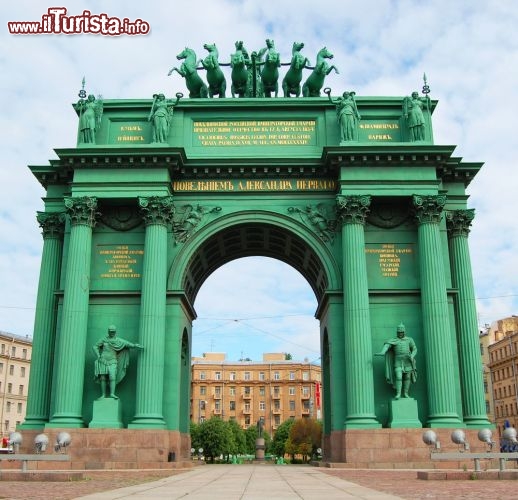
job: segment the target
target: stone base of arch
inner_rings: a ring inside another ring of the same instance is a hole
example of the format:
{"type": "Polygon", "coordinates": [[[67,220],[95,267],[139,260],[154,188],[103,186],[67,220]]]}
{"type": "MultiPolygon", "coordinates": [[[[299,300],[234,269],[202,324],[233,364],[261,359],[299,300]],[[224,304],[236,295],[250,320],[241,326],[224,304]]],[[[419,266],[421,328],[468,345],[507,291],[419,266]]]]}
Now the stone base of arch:
{"type": "MultiPolygon", "coordinates": [[[[358,429],[335,431],[328,435],[324,436],[324,451],[323,460],[318,465],[334,468],[405,469],[457,469],[465,466],[469,469],[473,469],[473,460],[459,461],[439,461],[430,459],[431,450],[422,440],[423,432],[428,429],[398,429],[384,428],[366,430],[358,429]]],[[[441,447],[436,453],[459,452],[459,446],[451,441],[451,434],[454,429],[433,429],[436,433],[441,447]]],[[[471,452],[486,452],[488,446],[478,440],[478,429],[463,429],[471,452]]],[[[493,466],[498,468],[498,459],[493,466]]]]}
{"type": "MultiPolygon", "coordinates": [[[[49,444],[45,454],[53,454],[57,434],[62,431],[68,432],[71,437],[71,443],[65,452],[71,458],[70,462],[30,462],[30,468],[38,470],[84,470],[103,469],[107,470],[116,469],[170,469],[183,468],[192,466],[190,450],[191,446],[190,435],[176,431],[164,430],[116,429],[56,429],[52,428],[43,430],[21,430],[23,442],[20,448],[20,453],[34,453],[33,441],[36,435],[42,432],[48,436],[49,444]]],[[[16,468],[20,467],[19,462],[14,462],[16,468]]]]}

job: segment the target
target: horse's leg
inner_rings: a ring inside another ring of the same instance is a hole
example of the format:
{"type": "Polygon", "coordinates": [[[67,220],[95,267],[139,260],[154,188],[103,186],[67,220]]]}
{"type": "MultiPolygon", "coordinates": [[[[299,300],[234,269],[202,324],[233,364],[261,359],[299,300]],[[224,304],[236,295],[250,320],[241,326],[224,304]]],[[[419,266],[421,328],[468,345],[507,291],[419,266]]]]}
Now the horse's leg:
{"type": "Polygon", "coordinates": [[[290,97],[289,94],[288,85],[286,81],[287,80],[283,80],[282,84],[283,94],[284,92],[284,97],[290,97]]]}

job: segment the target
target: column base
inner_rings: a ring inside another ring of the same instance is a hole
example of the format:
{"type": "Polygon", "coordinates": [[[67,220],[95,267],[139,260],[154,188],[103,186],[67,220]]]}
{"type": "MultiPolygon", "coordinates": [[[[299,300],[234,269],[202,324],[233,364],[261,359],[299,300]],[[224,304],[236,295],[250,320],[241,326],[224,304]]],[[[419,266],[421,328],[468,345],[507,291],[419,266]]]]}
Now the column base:
{"type": "Polygon", "coordinates": [[[404,398],[396,400],[394,399],[389,402],[389,421],[388,428],[422,428],[422,425],[418,417],[417,401],[412,398],[404,398]]]}
{"type": "Polygon", "coordinates": [[[478,417],[464,417],[464,423],[467,428],[488,428],[493,429],[495,428],[495,424],[489,421],[485,415],[478,417]]]}
{"type": "Polygon", "coordinates": [[[94,400],[93,407],[93,418],[89,425],[90,428],[122,428],[123,426],[121,416],[121,407],[120,400],[109,398],[94,400]]]}
{"type": "Polygon", "coordinates": [[[458,415],[454,414],[445,414],[443,415],[429,416],[426,427],[435,428],[466,428],[465,424],[459,419],[458,415]]]}
{"type": "Polygon", "coordinates": [[[344,429],[373,429],[382,427],[374,415],[355,415],[346,417],[344,425],[344,429]]]}
{"type": "Polygon", "coordinates": [[[82,428],[86,427],[84,422],[81,417],[65,416],[53,416],[49,422],[45,424],[45,428],[82,428]]]}
{"type": "Polygon", "coordinates": [[[165,421],[163,417],[159,415],[156,416],[150,415],[146,416],[136,416],[132,422],[128,425],[128,429],[166,429],[166,425],[165,421]]]}
{"type": "Polygon", "coordinates": [[[31,430],[29,429],[38,430],[42,430],[48,422],[48,419],[40,418],[32,418],[28,417],[20,426],[19,424],[18,428],[24,430],[22,429],[31,430]]]}

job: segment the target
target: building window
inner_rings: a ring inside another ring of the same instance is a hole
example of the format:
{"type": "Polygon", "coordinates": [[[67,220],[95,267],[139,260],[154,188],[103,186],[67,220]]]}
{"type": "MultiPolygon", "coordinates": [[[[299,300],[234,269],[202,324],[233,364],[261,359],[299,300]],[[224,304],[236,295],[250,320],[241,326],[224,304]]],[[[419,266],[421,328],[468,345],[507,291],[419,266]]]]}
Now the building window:
{"type": "Polygon", "coordinates": [[[215,412],[218,412],[218,414],[221,410],[221,402],[220,400],[216,400],[215,403],[215,412]]]}
{"type": "Polygon", "coordinates": [[[249,371],[245,371],[244,374],[244,380],[246,381],[250,381],[251,379],[251,373],[249,371]]]}
{"type": "Polygon", "coordinates": [[[488,384],[487,380],[484,380],[484,389],[485,393],[488,393],[488,384]]]}
{"type": "Polygon", "coordinates": [[[244,389],[244,393],[246,396],[250,396],[251,394],[251,387],[249,386],[245,386],[244,389]]]}
{"type": "Polygon", "coordinates": [[[264,386],[260,386],[259,389],[259,396],[260,396],[264,397],[265,395],[265,388],[264,386]]]}
{"type": "Polygon", "coordinates": [[[275,397],[279,397],[280,395],[280,387],[278,386],[274,386],[274,395],[275,397]]]}
{"type": "Polygon", "coordinates": [[[0,362],[0,373],[4,373],[3,372],[4,363],[2,362],[0,362]]]}
{"type": "Polygon", "coordinates": [[[250,416],[245,416],[245,420],[244,418],[245,423],[245,427],[248,428],[250,425],[250,416]]]}
{"type": "Polygon", "coordinates": [[[289,380],[295,380],[295,373],[294,371],[290,371],[289,374],[289,380]]]}
{"type": "Polygon", "coordinates": [[[236,387],[234,386],[230,386],[229,388],[229,392],[230,396],[235,396],[236,394],[236,387]]]}
{"type": "Polygon", "coordinates": [[[302,388],[302,392],[303,396],[308,397],[310,394],[310,388],[307,386],[303,386],[302,388]]]}
{"type": "Polygon", "coordinates": [[[9,375],[14,375],[14,365],[10,365],[9,368],[9,375]]]}
{"type": "Polygon", "coordinates": [[[290,400],[289,403],[289,410],[291,411],[295,411],[295,402],[294,400],[290,400]]]}
{"type": "Polygon", "coordinates": [[[23,348],[25,349],[22,349],[22,359],[27,359],[27,349],[23,348]]]}
{"type": "Polygon", "coordinates": [[[215,396],[220,397],[221,395],[221,388],[220,386],[216,386],[214,390],[214,392],[215,396]]]}
{"type": "Polygon", "coordinates": [[[230,411],[235,411],[236,407],[235,401],[230,401],[229,403],[229,407],[230,411]]]}
{"type": "Polygon", "coordinates": [[[199,372],[199,374],[200,380],[204,380],[206,379],[206,375],[204,371],[203,371],[199,372]]]}
{"type": "Polygon", "coordinates": [[[265,401],[260,401],[259,404],[259,410],[261,411],[265,411],[266,408],[265,401]]]}
{"type": "Polygon", "coordinates": [[[261,371],[260,373],[259,371],[259,379],[260,381],[264,381],[265,379],[265,372],[261,371]]]}
{"type": "Polygon", "coordinates": [[[201,410],[205,410],[206,408],[206,401],[204,400],[200,400],[199,403],[199,409],[201,410]]]}
{"type": "Polygon", "coordinates": [[[482,343],[480,343],[480,352],[482,356],[484,353],[484,347],[482,343]]]}
{"type": "Polygon", "coordinates": [[[308,381],[309,379],[309,371],[303,371],[303,377],[302,377],[304,381],[308,381]]]}
{"type": "Polygon", "coordinates": [[[6,348],[5,344],[1,344],[1,354],[5,354],[5,346],[6,348]]]}
{"type": "Polygon", "coordinates": [[[23,385],[19,385],[19,395],[23,395],[24,386],[23,385]]]}
{"type": "Polygon", "coordinates": [[[215,380],[217,380],[217,381],[221,380],[221,373],[220,371],[216,371],[215,374],[215,380]]]}
{"type": "Polygon", "coordinates": [[[250,408],[250,403],[245,403],[244,406],[244,411],[245,411],[249,412],[251,407],[250,408]]]}
{"type": "Polygon", "coordinates": [[[9,429],[9,427],[10,423],[9,420],[5,420],[4,424],[5,430],[6,431],[10,430],[9,429]]]}
{"type": "Polygon", "coordinates": [[[281,401],[277,400],[274,403],[274,410],[279,411],[280,409],[280,402],[281,401]]]}
{"type": "Polygon", "coordinates": [[[206,396],[206,386],[200,386],[200,395],[204,396],[205,394],[206,396]]]}
{"type": "Polygon", "coordinates": [[[490,412],[490,405],[489,401],[484,402],[486,403],[486,413],[489,414],[490,412]]]}
{"type": "Polygon", "coordinates": [[[200,416],[199,418],[199,422],[202,423],[205,421],[205,416],[200,416]]]}
{"type": "Polygon", "coordinates": [[[6,391],[10,394],[12,394],[12,383],[8,383],[8,388],[7,386],[8,391],[6,391]]]}
{"type": "Polygon", "coordinates": [[[229,380],[234,381],[236,380],[236,373],[237,372],[234,371],[230,372],[229,376],[229,380]]]}
{"type": "Polygon", "coordinates": [[[274,414],[274,425],[279,426],[280,424],[280,415],[276,414],[275,416],[274,414]]]}
{"type": "Polygon", "coordinates": [[[22,403],[18,403],[17,406],[17,413],[20,414],[22,413],[22,403]]]}
{"type": "Polygon", "coordinates": [[[289,395],[291,396],[295,396],[296,390],[296,389],[294,386],[290,386],[289,389],[289,395]]]}
{"type": "Polygon", "coordinates": [[[6,412],[9,412],[7,413],[11,412],[11,403],[9,400],[6,404],[6,412]]]}
{"type": "Polygon", "coordinates": [[[25,377],[26,373],[26,368],[24,367],[20,367],[20,375],[21,377],[25,377]]]}
{"type": "Polygon", "coordinates": [[[14,346],[12,346],[11,351],[11,355],[12,357],[16,357],[16,347],[14,346]]]}
{"type": "Polygon", "coordinates": [[[280,373],[277,371],[275,371],[274,374],[274,380],[280,380],[280,373]]]}

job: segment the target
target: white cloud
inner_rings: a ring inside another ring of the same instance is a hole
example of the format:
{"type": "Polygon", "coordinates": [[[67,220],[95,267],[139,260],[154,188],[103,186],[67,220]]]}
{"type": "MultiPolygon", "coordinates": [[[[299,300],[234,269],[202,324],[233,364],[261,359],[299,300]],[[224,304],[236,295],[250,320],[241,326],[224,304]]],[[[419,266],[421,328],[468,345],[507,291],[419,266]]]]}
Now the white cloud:
{"type": "MultiPolygon", "coordinates": [[[[274,38],[284,61],[289,60],[293,40],[306,42],[304,53],[313,61],[318,50],[325,44],[333,53],[340,75],[330,74],[326,83],[337,94],[352,88],[360,95],[404,95],[421,87],[423,71],[428,75],[433,97],[440,101],[433,118],[436,144],[458,144],[455,154],[469,161],[486,163],[469,188],[469,205],[478,211],[469,241],[481,324],[518,312],[518,286],[516,278],[518,233],[514,214],[518,212],[516,172],[518,117],[513,97],[518,83],[518,40],[513,34],[518,24],[518,11],[512,1],[451,0],[369,0],[337,3],[332,0],[267,3],[256,0],[198,0],[170,2],[156,0],[138,4],[115,0],[110,2],[73,0],[66,2],[70,14],[80,14],[83,10],[150,22],[150,35],[114,38],[90,35],[13,36],[7,32],[6,22],[39,20],[51,4],[26,0],[0,4],[0,64],[2,105],[0,145],[3,159],[0,169],[0,329],[23,335],[31,333],[42,239],[35,218],[35,212],[42,209],[43,190],[27,169],[27,164],[46,164],[54,155],[53,148],[74,146],[77,122],[70,104],[75,101],[84,74],[88,89],[107,98],[144,98],[160,90],[171,96],[178,91],[186,93],[184,81],[176,74],[168,78],[167,71],[177,62],[175,56],[186,45],[192,46],[202,57],[204,42],[217,42],[221,60],[229,59],[236,40],[243,40],[250,51],[260,49],[268,37],[274,38]]],[[[276,281],[276,276],[263,270],[240,282],[224,277],[225,284],[257,283],[247,294],[255,298],[249,314],[266,316],[277,310],[288,319],[258,326],[275,334],[297,321],[288,318],[295,305],[304,305],[304,315],[314,314],[311,291],[296,304],[273,296],[271,291],[286,288],[286,296],[299,297],[298,285],[291,289],[292,278],[276,281]]],[[[311,332],[301,323],[289,337],[295,344],[310,345],[311,332]]],[[[239,312],[213,297],[214,309],[207,309],[207,314],[239,316],[239,312]]],[[[287,342],[278,348],[295,351],[296,346],[287,342]]]]}

